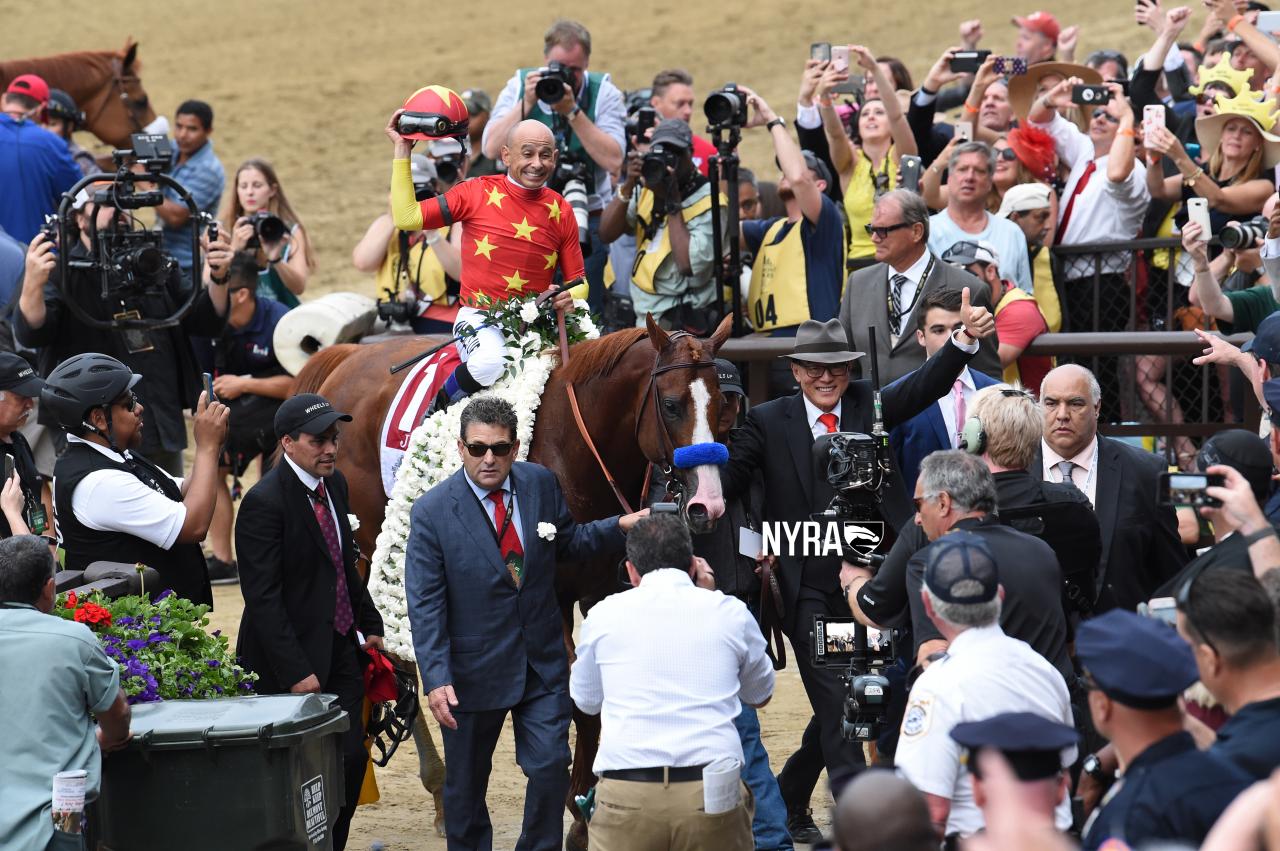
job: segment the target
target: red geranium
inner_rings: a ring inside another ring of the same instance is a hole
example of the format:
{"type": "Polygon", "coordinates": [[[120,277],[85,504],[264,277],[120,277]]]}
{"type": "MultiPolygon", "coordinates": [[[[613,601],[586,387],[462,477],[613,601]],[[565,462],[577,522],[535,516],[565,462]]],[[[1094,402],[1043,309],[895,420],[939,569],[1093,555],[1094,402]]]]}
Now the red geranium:
{"type": "Polygon", "coordinates": [[[112,617],[109,610],[99,605],[90,602],[85,604],[75,611],[74,618],[76,622],[95,625],[100,624],[106,627],[111,626],[112,617]]]}
{"type": "Polygon", "coordinates": [[[65,604],[65,608],[74,610],[77,605],[77,596],[75,592],[71,590],[68,594],[65,604]]]}

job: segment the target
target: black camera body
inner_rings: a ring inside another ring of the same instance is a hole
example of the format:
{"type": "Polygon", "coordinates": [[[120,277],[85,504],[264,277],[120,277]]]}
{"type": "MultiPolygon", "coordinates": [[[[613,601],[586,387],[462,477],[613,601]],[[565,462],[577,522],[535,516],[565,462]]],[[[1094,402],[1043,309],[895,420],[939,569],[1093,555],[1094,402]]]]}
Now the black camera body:
{"type": "Polygon", "coordinates": [[[669,145],[663,142],[657,142],[643,156],[641,164],[641,177],[646,187],[652,188],[666,182],[668,178],[668,174],[676,172],[682,157],[682,149],[669,145]]]}
{"type": "Polygon", "coordinates": [[[728,82],[720,89],[713,92],[708,96],[704,104],[704,112],[711,125],[711,133],[718,129],[731,128],[742,129],[749,120],[747,97],[734,82],[728,82]]]}
{"type": "Polygon", "coordinates": [[[891,682],[881,672],[895,662],[895,648],[891,631],[871,630],[850,617],[838,617],[815,613],[811,638],[811,660],[815,667],[844,668],[839,677],[848,690],[843,702],[842,735],[846,741],[875,741],[885,728],[892,692],[891,682]]]}
{"type": "Polygon", "coordinates": [[[1236,221],[1228,222],[1219,232],[1218,237],[1223,247],[1228,249],[1253,248],[1256,241],[1264,238],[1269,228],[1269,220],[1265,217],[1260,215],[1243,222],[1236,221]]]}
{"type": "Polygon", "coordinates": [[[1084,106],[1101,106],[1107,104],[1112,98],[1112,91],[1105,86],[1097,85],[1074,85],[1072,89],[1072,102],[1084,106]]]}
{"type": "Polygon", "coordinates": [[[390,298],[386,299],[379,299],[376,303],[377,319],[392,324],[409,324],[413,319],[415,305],[410,302],[403,301],[397,298],[390,298]]]}
{"type": "Polygon", "coordinates": [[[546,67],[538,69],[540,78],[535,85],[535,92],[539,100],[548,104],[556,104],[566,96],[564,86],[568,86],[572,90],[575,82],[570,68],[557,61],[551,60],[546,67]]]}
{"type": "Polygon", "coordinates": [[[254,226],[254,233],[246,243],[246,249],[257,249],[264,243],[277,243],[283,238],[287,229],[283,220],[274,214],[266,210],[258,210],[247,217],[247,222],[254,226]]]}

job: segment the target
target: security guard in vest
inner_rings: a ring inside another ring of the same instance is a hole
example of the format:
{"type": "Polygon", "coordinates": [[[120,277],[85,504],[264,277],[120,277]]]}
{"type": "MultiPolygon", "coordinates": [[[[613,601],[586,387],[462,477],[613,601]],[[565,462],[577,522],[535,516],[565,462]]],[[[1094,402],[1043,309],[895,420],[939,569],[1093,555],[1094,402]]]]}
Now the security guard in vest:
{"type": "MultiPolygon", "coordinates": [[[[1177,698],[1200,677],[1190,645],[1171,627],[1156,619],[1143,617],[1126,610],[1115,609],[1082,624],[1077,635],[1077,656],[1085,671],[1089,708],[1095,729],[1110,740],[1124,769],[1085,825],[1082,847],[1087,851],[1104,847],[1137,847],[1160,840],[1180,840],[1197,848],[1226,807],[1253,780],[1243,769],[1214,753],[1199,751],[1190,733],[1185,731],[1177,698]]],[[[1084,771],[1090,771],[1090,758],[1085,759],[1084,771]]]]}
{"type": "Polygon", "coordinates": [[[228,407],[200,395],[194,420],[195,464],[186,480],[176,479],[134,451],[141,442],[144,409],[132,390],[143,378],[116,359],[99,353],[82,353],[62,362],[48,375],[41,396],[41,419],[49,425],[64,429],[69,446],[56,463],[54,473],[54,503],[67,570],[81,570],[97,560],[145,564],[159,572],[163,585],[152,592],[168,589],[196,603],[213,604],[204,555],[200,547],[212,518],[215,503],[219,454],[228,429],[228,407]]]}
{"type": "MultiPolygon", "coordinates": [[[[44,382],[25,359],[16,353],[0,353],[0,456],[13,459],[13,472],[17,479],[16,487],[20,493],[20,507],[7,505],[4,494],[0,494],[0,505],[7,511],[17,509],[12,523],[4,512],[0,512],[0,537],[22,534],[51,535],[53,527],[51,498],[49,484],[40,475],[30,446],[20,429],[27,424],[35,399],[39,398],[44,382]]],[[[6,482],[0,479],[0,483],[8,490],[6,482]]]]}
{"type": "Polygon", "coordinates": [[[697,169],[692,159],[693,133],[686,122],[667,118],[654,128],[646,152],[630,156],[624,183],[604,211],[600,229],[601,239],[608,244],[629,230],[635,234],[637,249],[631,272],[631,292],[638,326],[642,328],[649,313],[667,330],[682,329],[705,335],[712,331],[718,314],[711,184],[697,169]],[[644,187],[636,192],[637,180],[643,181],[644,187]]]}

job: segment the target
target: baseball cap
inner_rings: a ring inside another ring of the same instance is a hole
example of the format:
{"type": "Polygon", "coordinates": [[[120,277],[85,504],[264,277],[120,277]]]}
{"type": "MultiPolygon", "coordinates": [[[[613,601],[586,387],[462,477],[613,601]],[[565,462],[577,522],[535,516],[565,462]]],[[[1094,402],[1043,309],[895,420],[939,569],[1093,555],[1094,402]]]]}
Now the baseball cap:
{"type": "MultiPolygon", "coordinates": [[[[822,159],[812,152],[806,149],[801,151],[803,157],[808,168],[816,173],[818,177],[826,182],[828,186],[832,186],[832,179],[830,170],[822,159]]],[[[781,171],[781,166],[775,156],[775,163],[781,171]]]]}
{"type": "Polygon", "coordinates": [[[688,150],[692,148],[693,140],[693,135],[688,123],[678,119],[665,119],[654,128],[650,140],[652,144],[663,143],[674,145],[688,150]]]}
{"type": "Polygon", "coordinates": [[[1160,709],[1172,706],[1182,691],[1197,681],[1199,675],[1191,647],[1176,631],[1157,619],[1140,616],[1128,610],[1114,609],[1081,624],[1077,633],[1077,655],[1087,674],[1104,694],[1122,704],[1138,709],[1160,709]]]}
{"type": "Polygon", "coordinates": [[[328,400],[318,394],[306,393],[296,395],[285,401],[278,409],[274,418],[274,427],[277,438],[296,432],[301,432],[314,435],[322,433],[337,421],[351,422],[352,416],[336,411],[328,400]]]}
{"type": "Polygon", "coordinates": [[[437,179],[438,175],[433,160],[424,154],[413,154],[410,159],[411,179],[415,186],[425,185],[437,179]]]}
{"type": "Polygon", "coordinates": [[[1280,363],[1280,310],[1270,315],[1260,323],[1253,338],[1245,343],[1242,347],[1242,351],[1250,352],[1256,357],[1269,363],[1280,363]]]}
{"type": "Polygon", "coordinates": [[[1201,447],[1196,459],[1197,469],[1202,472],[1211,466],[1220,464],[1233,468],[1248,481],[1256,499],[1261,504],[1265,503],[1271,490],[1272,458],[1267,442],[1252,432],[1241,429],[1229,429],[1212,435],[1201,447]]]}
{"type": "Polygon", "coordinates": [[[47,104],[49,97],[49,87],[44,79],[34,74],[24,74],[16,77],[12,80],[6,90],[6,94],[20,94],[34,99],[43,104],[47,104]]]}
{"type": "Polygon", "coordinates": [[[998,570],[992,553],[984,539],[971,532],[958,530],[947,533],[929,545],[927,551],[924,583],[937,598],[945,602],[961,604],[978,604],[988,602],[996,598],[999,586],[998,570]]]}
{"type": "Polygon", "coordinates": [[[722,392],[731,392],[746,396],[742,383],[740,373],[736,365],[726,359],[718,358],[714,362],[718,382],[722,392]]]}
{"type": "Polygon", "coordinates": [[[5,352],[0,354],[0,390],[11,390],[21,396],[29,398],[38,398],[45,384],[42,378],[36,374],[26,359],[14,353],[5,352]]]}
{"type": "Polygon", "coordinates": [[[953,244],[942,256],[942,261],[954,266],[964,267],[976,262],[999,266],[998,253],[992,244],[984,240],[980,241],[973,241],[965,240],[953,244]]]}
{"type": "Polygon", "coordinates": [[[1270,418],[1273,424],[1280,423],[1280,377],[1270,379],[1263,383],[1263,396],[1267,406],[1270,410],[1270,418]]]}
{"type": "Polygon", "coordinates": [[[1073,727],[1029,712],[1001,713],[986,719],[957,724],[950,732],[951,738],[968,750],[969,754],[966,764],[969,770],[980,777],[976,756],[982,748],[993,748],[1003,753],[1018,779],[1028,782],[1055,777],[1062,771],[1063,751],[1078,744],[1079,736],[1073,727]]]}
{"type": "Polygon", "coordinates": [[[1012,213],[1046,208],[1050,206],[1050,189],[1047,185],[1039,183],[1025,183],[1015,185],[1006,191],[997,215],[1000,218],[1006,218],[1012,213]]]}
{"type": "Polygon", "coordinates": [[[492,105],[490,96],[482,90],[478,89],[467,89],[459,93],[470,115],[474,116],[478,113],[491,111],[492,105]]]}
{"type": "Polygon", "coordinates": [[[451,156],[455,156],[463,154],[464,150],[463,146],[457,138],[449,138],[435,139],[428,141],[425,147],[426,152],[429,156],[437,159],[451,156]]]}
{"type": "Polygon", "coordinates": [[[1015,16],[1010,20],[1014,25],[1040,33],[1056,43],[1060,33],[1060,25],[1056,18],[1050,13],[1043,11],[1036,11],[1026,16],[1015,16]]]}

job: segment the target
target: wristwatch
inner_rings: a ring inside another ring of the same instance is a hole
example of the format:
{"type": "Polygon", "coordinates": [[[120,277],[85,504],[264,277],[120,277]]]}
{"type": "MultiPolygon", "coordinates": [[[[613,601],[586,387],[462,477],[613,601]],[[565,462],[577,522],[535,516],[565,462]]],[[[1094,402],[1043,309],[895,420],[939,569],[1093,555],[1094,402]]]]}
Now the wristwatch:
{"type": "Polygon", "coordinates": [[[1098,756],[1094,753],[1087,756],[1082,763],[1082,770],[1088,775],[1099,782],[1106,783],[1112,779],[1112,775],[1104,769],[1098,756]]]}
{"type": "Polygon", "coordinates": [[[766,123],[766,130],[771,131],[776,126],[786,127],[785,119],[778,117],[774,117],[776,118],[766,123]]]}
{"type": "Polygon", "coordinates": [[[574,108],[570,112],[567,117],[567,121],[571,121],[577,117],[582,111],[581,107],[579,105],[575,104],[574,108]]]}

